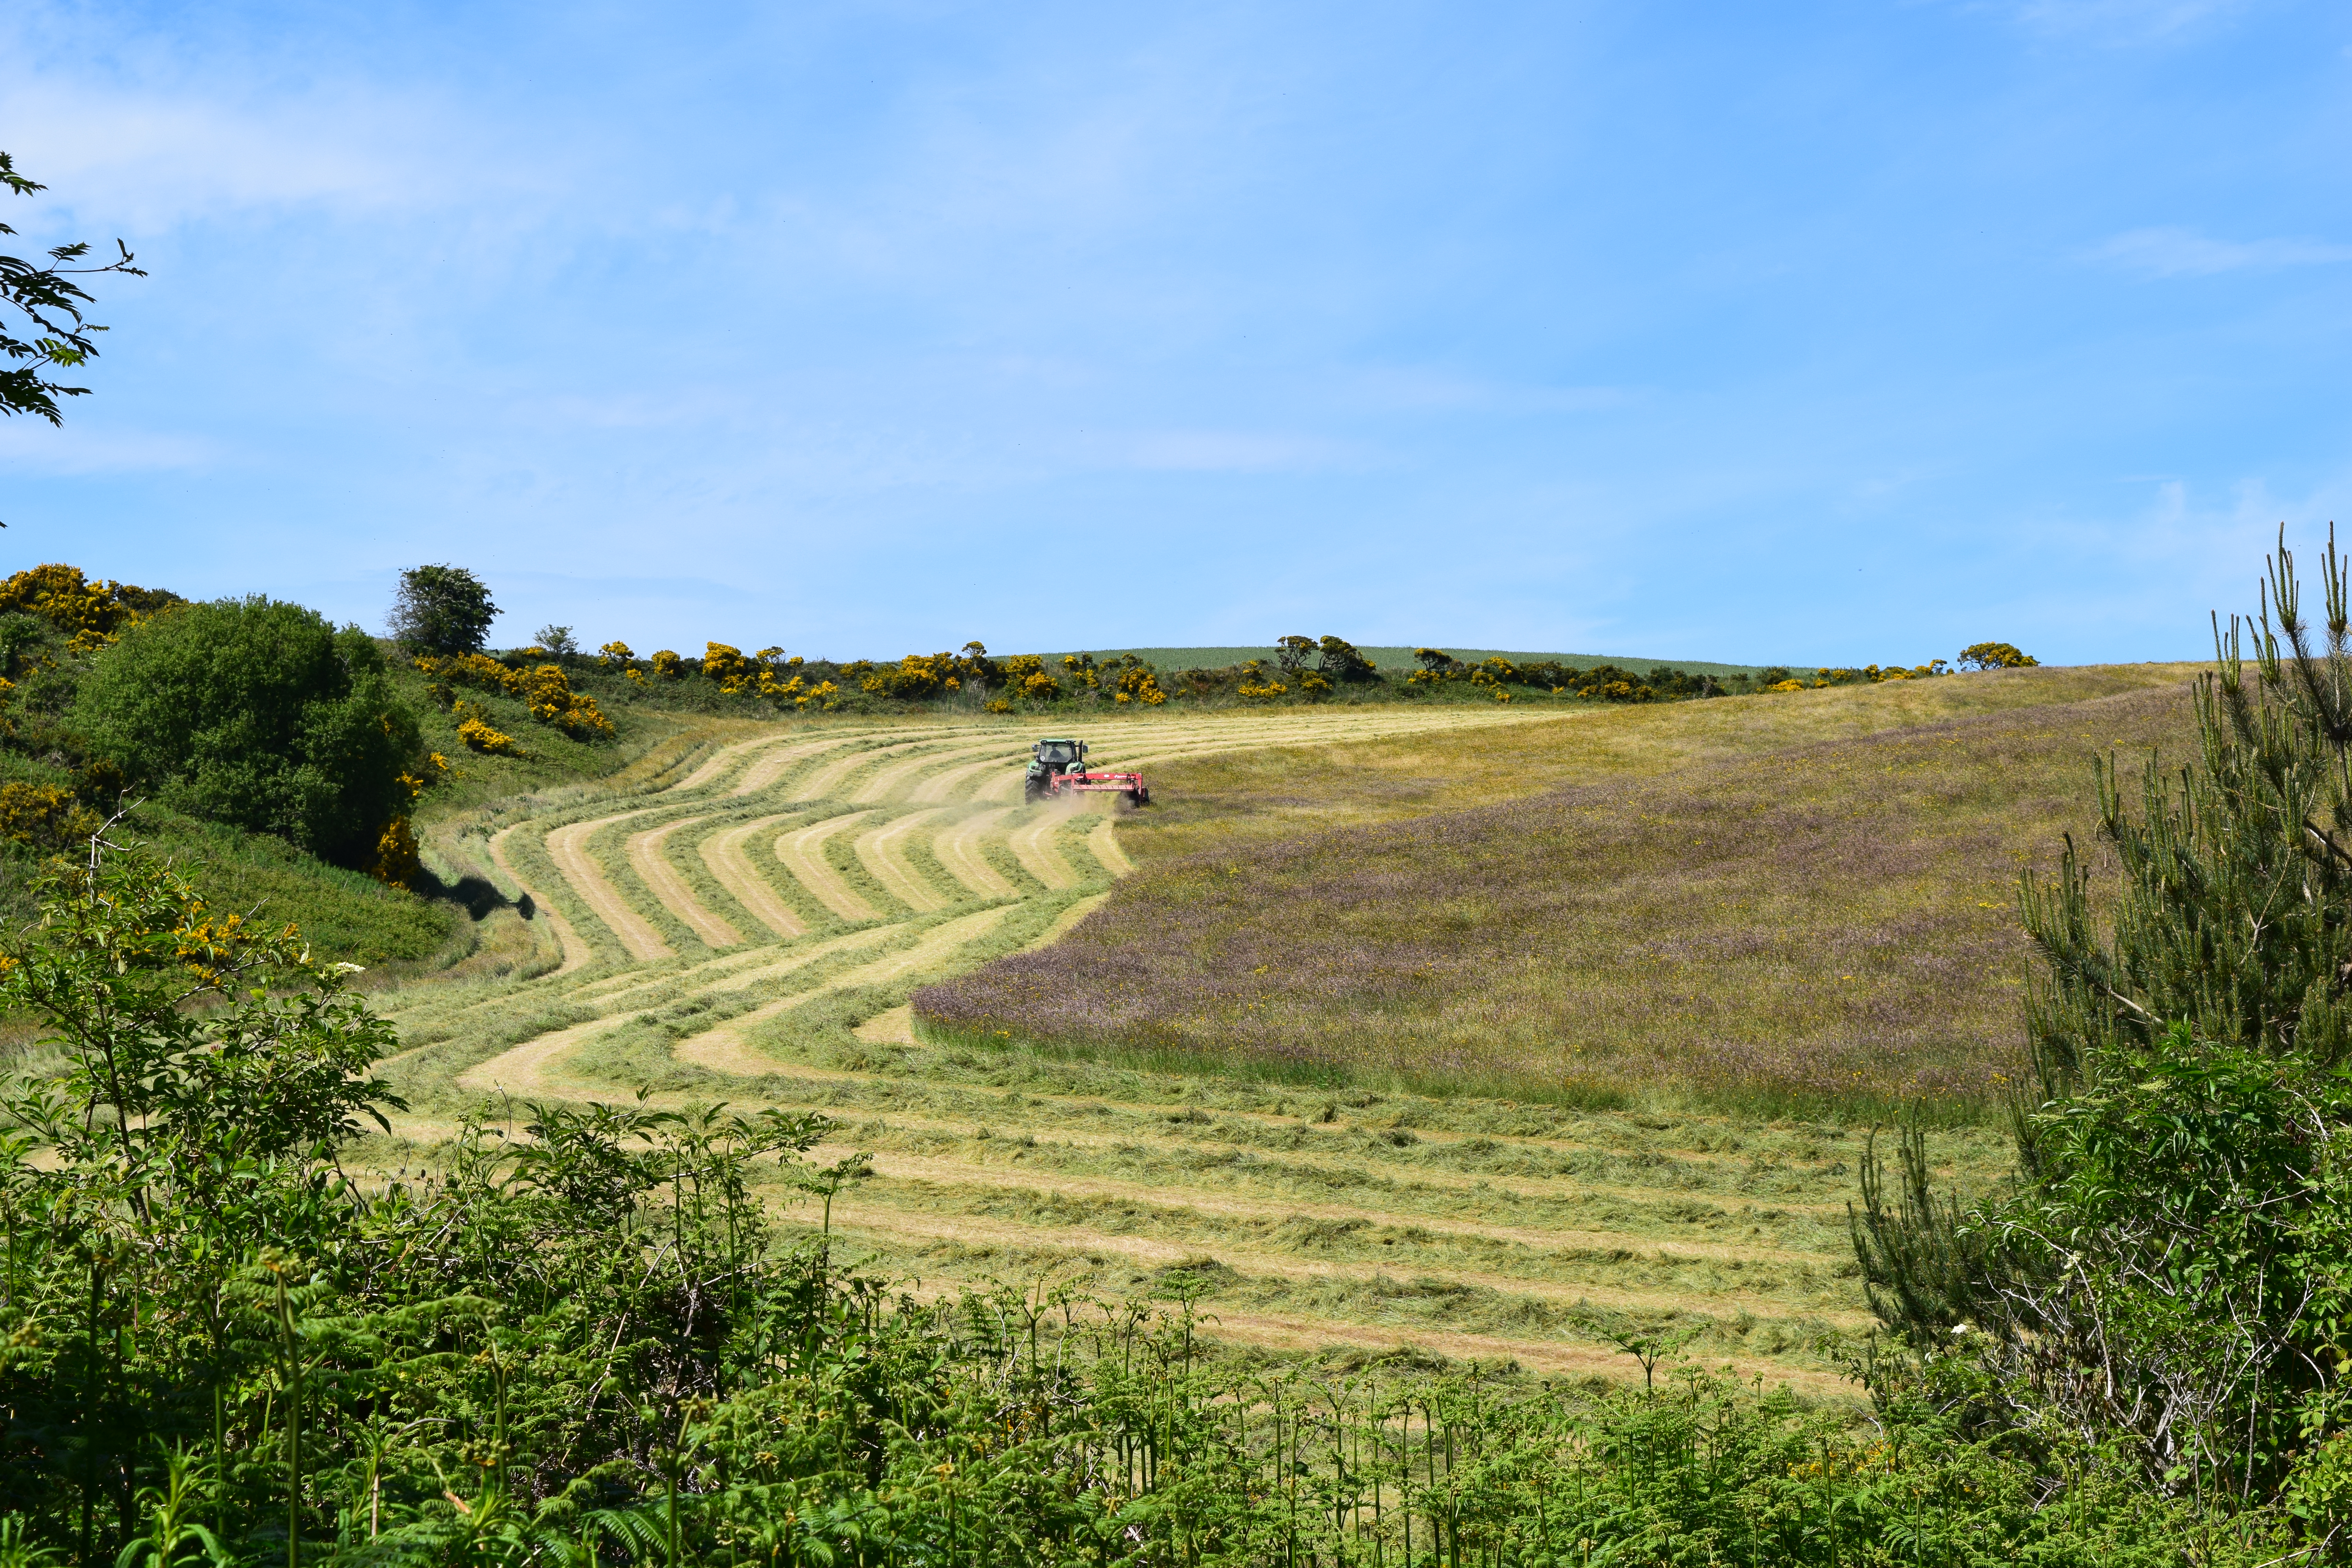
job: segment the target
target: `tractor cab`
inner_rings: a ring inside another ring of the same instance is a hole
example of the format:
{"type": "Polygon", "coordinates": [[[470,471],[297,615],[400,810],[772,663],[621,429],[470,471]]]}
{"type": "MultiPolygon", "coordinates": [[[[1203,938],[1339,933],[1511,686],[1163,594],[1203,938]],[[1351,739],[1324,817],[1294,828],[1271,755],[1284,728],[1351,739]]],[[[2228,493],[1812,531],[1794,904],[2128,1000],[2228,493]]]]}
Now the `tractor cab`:
{"type": "Polygon", "coordinates": [[[1033,748],[1034,762],[1029,770],[1032,775],[1058,773],[1083,770],[1087,746],[1085,742],[1073,739],[1048,739],[1037,742],[1033,748]]]}

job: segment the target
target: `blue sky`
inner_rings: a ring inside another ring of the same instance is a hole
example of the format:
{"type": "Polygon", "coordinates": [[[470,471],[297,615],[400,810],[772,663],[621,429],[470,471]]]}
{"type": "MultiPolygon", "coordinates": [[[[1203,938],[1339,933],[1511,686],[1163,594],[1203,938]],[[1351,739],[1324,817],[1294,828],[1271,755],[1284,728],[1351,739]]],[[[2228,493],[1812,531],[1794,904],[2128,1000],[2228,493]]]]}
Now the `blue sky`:
{"type": "Polygon", "coordinates": [[[5,208],[27,244],[122,236],[153,276],[103,284],[107,349],[65,426],[0,424],[0,565],[53,560],[200,596],[260,591],[378,626],[400,567],[448,559],[492,584],[510,642],[549,619],[646,648],[719,640],[843,657],[919,650],[1265,642],[1281,634],[1760,661],[1916,661],[1994,637],[2061,661],[2197,656],[2209,608],[2244,608],[2272,531],[2315,543],[2351,491],[2352,9],[2286,0],[1982,0],[1979,3],[1065,5],[42,5],[0,16],[0,144],[51,191],[5,208]]]}

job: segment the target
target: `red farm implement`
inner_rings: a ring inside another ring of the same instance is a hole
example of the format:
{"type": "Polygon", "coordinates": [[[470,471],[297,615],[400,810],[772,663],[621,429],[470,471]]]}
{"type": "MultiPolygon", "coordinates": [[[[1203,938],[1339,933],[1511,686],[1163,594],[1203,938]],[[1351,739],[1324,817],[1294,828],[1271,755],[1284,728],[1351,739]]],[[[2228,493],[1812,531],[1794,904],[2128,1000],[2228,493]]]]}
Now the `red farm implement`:
{"type": "Polygon", "coordinates": [[[1024,800],[1055,799],[1084,793],[1117,794],[1135,807],[1150,804],[1150,791],[1140,772],[1096,772],[1086,769],[1087,743],[1072,739],[1054,739],[1036,742],[1024,781],[1024,800]]]}

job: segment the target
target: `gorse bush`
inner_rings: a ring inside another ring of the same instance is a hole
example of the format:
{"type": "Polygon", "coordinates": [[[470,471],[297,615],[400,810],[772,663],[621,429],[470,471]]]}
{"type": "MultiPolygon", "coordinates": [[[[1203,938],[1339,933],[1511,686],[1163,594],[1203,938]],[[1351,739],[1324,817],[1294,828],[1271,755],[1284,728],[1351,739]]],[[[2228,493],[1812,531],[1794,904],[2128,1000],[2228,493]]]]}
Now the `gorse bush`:
{"type": "Polygon", "coordinates": [[[0,785],[0,838],[40,850],[58,848],[86,838],[101,826],[98,814],[67,788],[14,780],[0,785]]]}
{"type": "Polygon", "coordinates": [[[1983,642],[1967,647],[1958,655],[1958,663],[1963,668],[1984,669],[2037,667],[2040,660],[2023,653],[2012,645],[2002,642],[1983,642]]]}
{"type": "MultiPolygon", "coordinates": [[[[89,580],[79,568],[53,563],[19,572],[0,584],[0,615],[23,615],[48,624],[80,651],[90,651],[113,640],[122,630],[184,601],[170,592],[112,582],[89,580]]],[[[30,639],[19,636],[10,639],[9,658],[13,666],[16,651],[30,639]]]]}
{"type": "Polygon", "coordinates": [[[257,597],[177,605],[171,613],[131,624],[93,658],[80,687],[74,714],[92,750],[174,810],[276,835],[335,864],[360,868],[373,859],[382,829],[408,805],[401,775],[423,752],[415,717],[394,694],[376,643],[353,626],[338,631],[313,610],[257,597]]]}
{"type": "MultiPolygon", "coordinates": [[[[517,666],[478,653],[443,658],[419,657],[413,663],[426,679],[428,694],[454,711],[463,705],[455,699],[455,689],[461,686],[521,700],[534,721],[554,728],[576,740],[593,741],[614,739],[615,730],[593,696],[575,691],[562,665],[555,663],[517,666]]],[[[461,732],[469,746],[478,751],[498,751],[478,737],[488,727],[484,718],[459,713],[461,732]],[[478,734],[466,735],[465,724],[475,723],[478,734]]]]}
{"type": "Polygon", "coordinates": [[[822,1229],[788,1244],[763,1198],[781,1185],[823,1205],[864,1165],[811,1166],[824,1117],[651,1106],[528,1107],[513,1128],[462,1122],[433,1169],[361,1178],[352,1140],[399,1103],[371,1073],[393,1036],[290,928],[259,929],[209,909],[165,867],[104,844],[47,882],[42,923],[13,943],[0,982],[8,1002],[47,1020],[62,1075],[13,1085],[0,1167],[0,1548],[25,1561],[424,1564],[945,1563],[1447,1564],[2162,1562],[2183,1510],[2089,1468],[2053,1508],[2028,1467],[1959,1435],[1919,1401],[1890,1401],[1873,1427],[1693,1371],[1611,1394],[1424,1369],[1404,1355],[1324,1372],[1245,1365],[1208,1352],[1190,1274],[1171,1270],[1142,1299],[1098,1303],[1039,1286],[921,1304],[838,1264],[822,1229]]]}

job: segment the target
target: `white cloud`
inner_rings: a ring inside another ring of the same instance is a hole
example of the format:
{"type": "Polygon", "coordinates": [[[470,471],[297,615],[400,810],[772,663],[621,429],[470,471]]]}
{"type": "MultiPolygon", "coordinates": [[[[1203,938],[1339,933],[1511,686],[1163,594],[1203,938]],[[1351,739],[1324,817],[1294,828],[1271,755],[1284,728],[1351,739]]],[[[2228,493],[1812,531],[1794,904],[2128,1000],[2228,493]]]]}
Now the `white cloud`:
{"type": "Polygon", "coordinates": [[[1127,445],[1126,455],[1129,465],[1139,468],[1185,471],[1263,472],[1321,468],[1335,466],[1349,456],[1349,449],[1340,443],[1312,437],[1195,430],[1150,432],[1135,437],[1127,445]]]}
{"type": "Polygon", "coordinates": [[[2352,262],[2352,246],[2305,239],[2273,238],[2242,242],[2218,240],[2185,228],[2160,226],[2133,230],[2116,236],[2084,254],[2086,258],[2155,277],[2201,277],[2233,271],[2352,262]]]}
{"type": "Polygon", "coordinates": [[[1406,409],[1458,409],[1510,414],[1587,413],[1621,407],[1643,398],[1644,389],[1608,385],[1553,386],[1517,384],[1420,368],[1387,367],[1367,371],[1355,377],[1364,399],[1376,406],[1406,409]]]}
{"type": "Polygon", "coordinates": [[[95,226],[108,233],[147,234],[205,218],[324,206],[342,215],[377,216],[431,210],[543,190],[559,150],[537,148],[527,160],[508,130],[493,133],[478,109],[440,87],[376,81],[314,63],[215,58],[206,46],[184,39],[173,49],[132,32],[96,33],[89,20],[37,7],[0,24],[0,57],[11,62],[0,83],[0,124],[19,169],[50,188],[37,203],[11,203],[11,222],[95,226]]]}
{"type": "Polygon", "coordinates": [[[83,475],[168,469],[196,469],[215,465],[223,453],[210,441],[175,434],[131,430],[96,430],[71,422],[79,410],[67,403],[68,424],[61,428],[25,416],[0,425],[0,461],[16,475],[83,475]]]}
{"type": "Polygon", "coordinates": [[[2101,38],[2111,41],[2138,41],[2164,39],[2245,7],[2250,0],[2021,0],[2004,8],[2019,22],[2035,32],[2057,36],[2101,38]]]}

